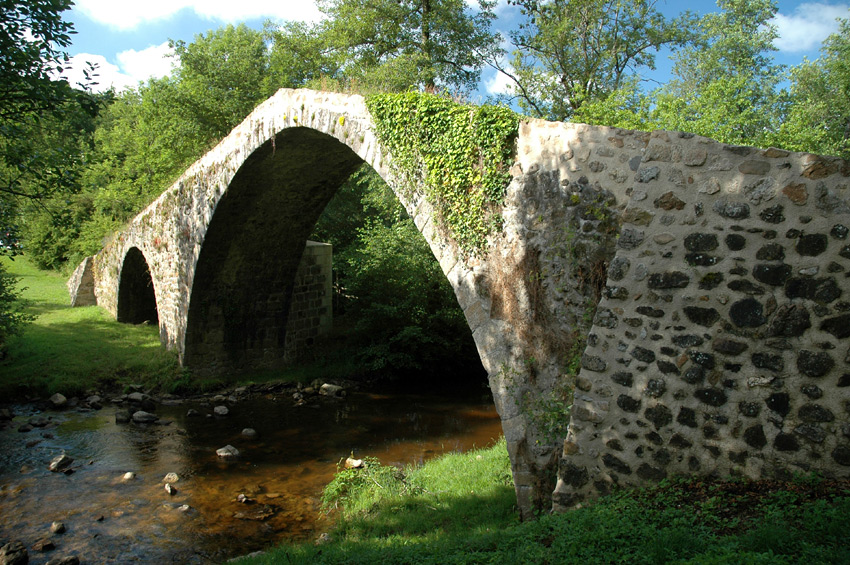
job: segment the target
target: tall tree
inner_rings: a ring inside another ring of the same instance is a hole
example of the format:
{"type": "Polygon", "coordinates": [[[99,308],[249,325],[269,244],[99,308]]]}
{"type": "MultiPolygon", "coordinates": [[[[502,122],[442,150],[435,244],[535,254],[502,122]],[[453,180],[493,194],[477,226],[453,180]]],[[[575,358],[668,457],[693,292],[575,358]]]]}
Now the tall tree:
{"type": "Polygon", "coordinates": [[[194,123],[199,135],[207,143],[225,136],[249,114],[268,94],[264,88],[264,80],[268,67],[268,61],[263,33],[241,24],[235,27],[231,25],[195,37],[194,41],[188,44],[182,41],[170,42],[179,61],[173,76],[177,89],[176,107],[168,110],[179,112],[184,120],[194,123]]]}
{"type": "Polygon", "coordinates": [[[534,116],[560,121],[569,120],[585,102],[603,99],[620,88],[642,68],[655,69],[655,53],[663,46],[679,46],[687,42],[693,18],[688,12],[671,21],[656,9],[656,0],[508,0],[520,8],[525,20],[511,35],[514,49],[510,68],[500,68],[512,81],[516,98],[523,109],[534,116]]]}
{"type": "Polygon", "coordinates": [[[770,133],[778,126],[783,108],[778,86],[783,77],[784,67],[774,64],[771,53],[775,50],[773,43],[777,36],[776,28],[770,22],[776,12],[776,3],[772,0],[718,0],[717,4],[721,11],[707,14],[701,18],[695,43],[677,53],[673,72],[674,78],[657,93],[655,119],[663,128],[688,131],[729,143],[763,145],[770,133]]]}
{"type": "Polygon", "coordinates": [[[838,156],[850,160],[850,19],[839,20],[839,31],[825,40],[821,50],[821,57],[814,61],[806,61],[792,70],[791,108],[788,116],[774,140],[775,144],[791,149],[838,156]]]}
{"type": "MultiPolygon", "coordinates": [[[[52,79],[52,72],[69,59],[61,50],[70,44],[71,25],[60,16],[70,5],[70,0],[0,0],[0,131],[0,255],[16,255],[20,250],[17,229],[21,204],[45,198],[54,193],[74,190],[77,185],[73,155],[60,139],[58,145],[39,145],[37,135],[48,131],[39,124],[43,117],[60,116],[81,100],[65,81],[52,79]]],[[[14,287],[14,282],[0,263],[0,360],[5,356],[7,336],[16,332],[28,318],[21,312],[18,292],[14,287]]]]}
{"type": "Polygon", "coordinates": [[[279,88],[315,87],[321,89],[324,81],[333,80],[340,75],[342,65],[346,62],[338,55],[322,33],[314,26],[300,22],[285,22],[279,25],[267,21],[264,27],[265,40],[270,44],[269,63],[264,88],[269,95],[279,88]]]}
{"type": "Polygon", "coordinates": [[[85,111],[94,114],[98,103],[86,94],[74,90],[66,81],[53,78],[54,72],[60,71],[69,58],[62,50],[70,44],[72,25],[62,19],[62,12],[69,8],[71,0],[0,0],[0,94],[0,208],[4,209],[4,224],[0,226],[0,254],[14,253],[18,250],[15,212],[23,203],[45,199],[55,193],[72,192],[77,189],[78,163],[74,140],[63,137],[54,139],[52,143],[42,143],[55,121],[73,121],[75,113],[85,111]]]}
{"type": "Polygon", "coordinates": [[[472,91],[477,85],[481,68],[498,48],[499,37],[490,30],[495,1],[480,0],[478,9],[472,10],[464,0],[318,0],[319,7],[328,18],[322,25],[322,33],[339,58],[342,71],[347,80],[359,83],[368,89],[384,91],[402,91],[412,88],[429,90],[442,89],[463,93],[472,91]]]}

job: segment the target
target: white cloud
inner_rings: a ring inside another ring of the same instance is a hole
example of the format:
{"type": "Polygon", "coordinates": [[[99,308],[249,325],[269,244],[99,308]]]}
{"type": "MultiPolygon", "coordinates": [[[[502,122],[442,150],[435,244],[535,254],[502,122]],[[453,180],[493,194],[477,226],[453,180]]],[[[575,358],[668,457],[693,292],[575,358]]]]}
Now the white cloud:
{"type": "Polygon", "coordinates": [[[123,72],[137,81],[145,80],[151,76],[158,77],[169,75],[173,66],[176,62],[174,58],[169,56],[173,54],[173,49],[169,48],[168,41],[164,43],[138,51],[132,49],[118,53],[116,57],[123,72]]]}
{"type": "MultiPolygon", "coordinates": [[[[490,95],[507,94],[512,94],[514,82],[502,72],[496,71],[494,74],[484,80],[485,91],[490,95]]],[[[512,69],[509,66],[506,70],[510,73],[512,69]]]]}
{"type": "Polygon", "coordinates": [[[191,9],[201,17],[229,22],[236,22],[248,19],[264,17],[283,20],[314,21],[319,19],[320,14],[313,0],[147,0],[143,2],[127,2],[112,0],[77,0],[74,7],[96,21],[123,30],[135,28],[142,23],[167,18],[184,9],[191,9]]]}
{"type": "Polygon", "coordinates": [[[850,18],[850,5],[846,4],[831,5],[822,3],[804,3],[797,6],[790,16],[778,12],[772,22],[776,25],[779,36],[774,43],[780,51],[793,52],[804,52],[818,47],[826,37],[838,30],[836,18],[850,18]]]}
{"type": "Polygon", "coordinates": [[[93,63],[97,65],[94,79],[97,84],[91,89],[100,93],[112,87],[118,91],[137,86],[139,82],[145,81],[151,77],[160,77],[170,74],[172,70],[173,59],[167,56],[172,52],[167,42],[156,46],[152,46],[140,51],[132,50],[123,51],[117,54],[118,65],[109,62],[104,56],[87,53],[82,53],[72,56],[68,64],[64,66],[61,76],[76,87],[79,82],[85,84],[84,71],[87,67],[87,63],[93,63]]]}

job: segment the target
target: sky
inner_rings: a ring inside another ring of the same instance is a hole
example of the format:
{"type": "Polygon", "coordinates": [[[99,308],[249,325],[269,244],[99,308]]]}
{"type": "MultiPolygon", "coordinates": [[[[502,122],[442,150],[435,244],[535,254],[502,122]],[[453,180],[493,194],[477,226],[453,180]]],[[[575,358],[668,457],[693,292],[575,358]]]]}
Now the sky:
{"type": "MultiPolygon", "coordinates": [[[[98,64],[99,90],[113,86],[118,90],[134,86],[150,77],[161,77],[171,72],[174,59],[169,57],[168,40],[192,41],[195,36],[228,24],[244,23],[252,28],[261,29],[265,20],[318,21],[321,15],[313,0],[146,0],[139,2],[120,0],[75,0],[75,5],[64,17],[74,24],[76,32],[68,51],[73,63],[65,75],[72,84],[81,80],[86,60],[98,64]]],[[[779,11],[774,21],[779,33],[774,56],[777,63],[795,65],[806,58],[817,59],[822,40],[837,30],[836,17],[850,18],[850,0],[780,0],[778,4],[779,11]]],[[[718,10],[714,0],[658,0],[657,8],[670,17],[686,9],[701,14],[718,10]]],[[[506,38],[519,21],[518,8],[507,4],[506,0],[499,0],[494,28],[506,38]]],[[[505,91],[507,80],[488,68],[483,74],[478,94],[479,98],[505,91]]],[[[672,66],[668,53],[662,52],[656,58],[658,70],[647,77],[664,83],[672,66]]]]}

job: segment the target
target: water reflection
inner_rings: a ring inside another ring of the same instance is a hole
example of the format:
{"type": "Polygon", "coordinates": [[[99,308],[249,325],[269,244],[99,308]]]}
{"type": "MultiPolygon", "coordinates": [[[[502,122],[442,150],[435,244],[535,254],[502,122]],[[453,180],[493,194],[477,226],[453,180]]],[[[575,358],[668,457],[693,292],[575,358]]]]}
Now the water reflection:
{"type": "Polygon", "coordinates": [[[158,407],[157,414],[172,423],[165,425],[116,424],[114,407],[94,413],[48,413],[50,425],[22,434],[16,430],[35,413],[25,407],[16,407],[15,425],[0,432],[0,540],[20,539],[28,546],[47,535],[52,521],[65,521],[69,532],[52,538],[58,549],[44,555],[31,551],[31,563],[46,562],[50,557],[72,554],[91,562],[214,562],[258,549],[285,538],[304,540],[321,528],[318,498],[322,488],[332,477],[338,461],[350,454],[376,456],[385,463],[419,462],[443,452],[488,445],[502,433],[499,420],[489,398],[448,399],[421,395],[383,395],[356,393],[343,400],[328,400],[295,408],[289,400],[258,398],[232,404],[227,418],[212,418],[212,405],[201,403],[158,407]],[[75,458],[72,475],[47,472],[47,463],[62,451],[75,458]],[[219,459],[214,450],[229,444],[238,448],[242,456],[232,462],[219,459]],[[162,478],[171,471],[181,476],[172,495],[166,492],[162,478]],[[259,435],[252,439],[242,436],[243,428],[253,428],[259,435]],[[123,482],[122,475],[131,470],[137,478],[123,482]],[[196,418],[185,415],[190,407],[201,413],[196,418]],[[252,503],[238,502],[241,493],[252,503]]]}

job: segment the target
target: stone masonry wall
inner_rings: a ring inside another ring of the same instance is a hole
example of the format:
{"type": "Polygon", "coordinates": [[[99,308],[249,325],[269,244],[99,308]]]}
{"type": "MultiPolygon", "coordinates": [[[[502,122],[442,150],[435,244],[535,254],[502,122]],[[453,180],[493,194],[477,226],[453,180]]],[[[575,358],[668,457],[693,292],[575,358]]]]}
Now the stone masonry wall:
{"type": "Polygon", "coordinates": [[[289,315],[286,328],[285,361],[292,361],[313,345],[315,338],[330,331],[333,322],[332,307],[332,244],[308,241],[296,274],[289,315]]]}
{"type": "Polygon", "coordinates": [[[850,371],[850,240],[850,163],[804,154],[730,146],[687,134],[654,132],[634,181],[617,252],[610,266],[605,296],[599,305],[582,362],[568,436],[563,446],[554,509],[568,509],[617,485],[638,485],[675,475],[783,477],[815,470],[828,476],[850,475],[850,371]]]}

